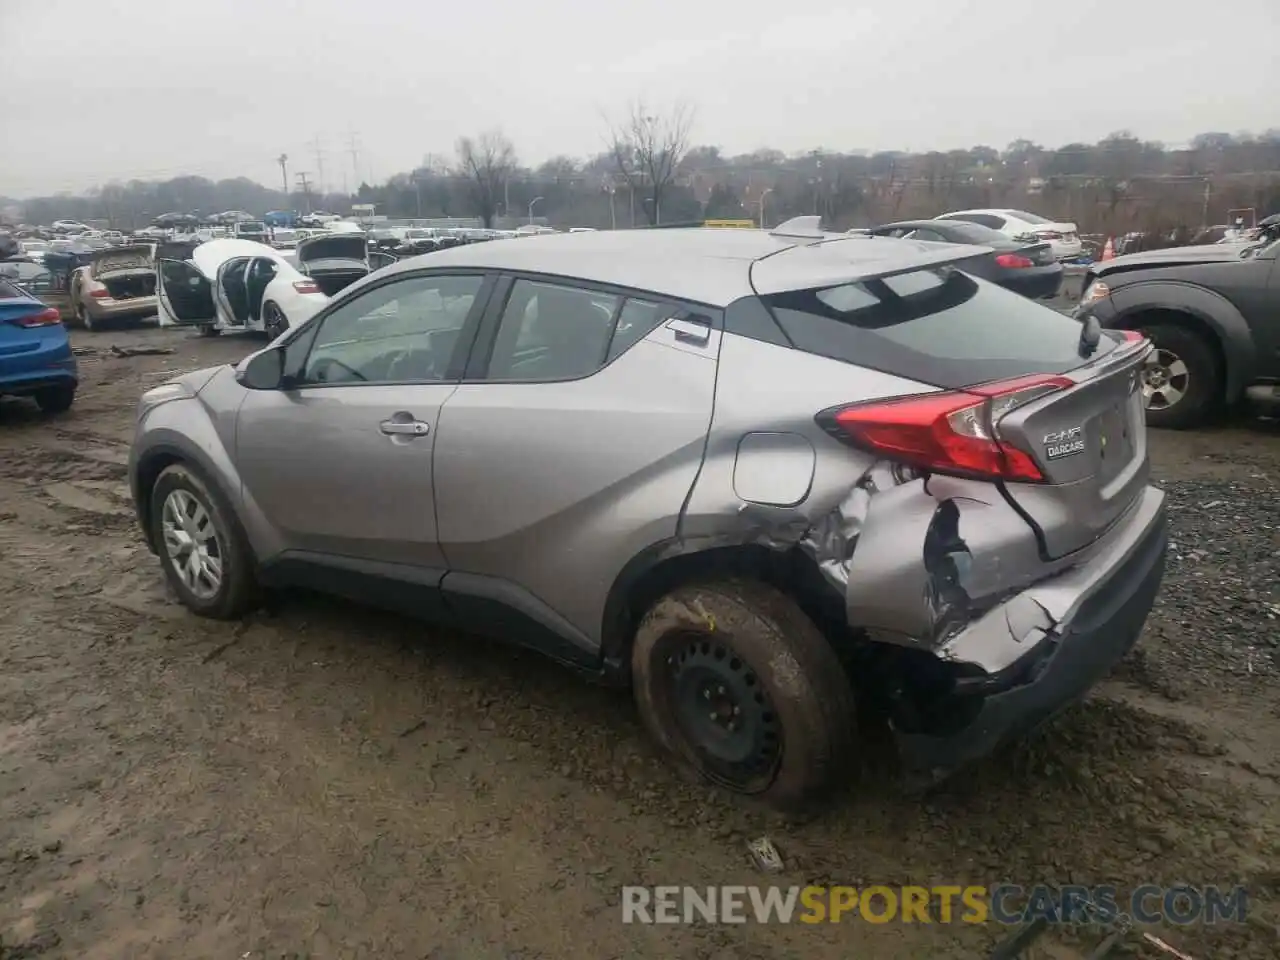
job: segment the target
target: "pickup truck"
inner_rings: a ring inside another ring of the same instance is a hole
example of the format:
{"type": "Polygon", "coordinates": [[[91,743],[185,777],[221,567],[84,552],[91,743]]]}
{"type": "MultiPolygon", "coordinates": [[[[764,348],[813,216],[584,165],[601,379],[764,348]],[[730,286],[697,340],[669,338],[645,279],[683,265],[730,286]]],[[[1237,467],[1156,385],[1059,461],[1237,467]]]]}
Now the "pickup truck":
{"type": "Polygon", "coordinates": [[[1134,330],[1147,336],[1156,347],[1143,371],[1142,387],[1148,425],[1181,430],[1200,424],[1216,409],[1246,398],[1264,404],[1280,403],[1280,216],[1264,219],[1259,236],[1251,241],[1165,249],[1117,257],[1091,266],[1084,280],[1083,294],[1073,314],[1081,322],[1093,316],[1103,328],[1134,330]]]}

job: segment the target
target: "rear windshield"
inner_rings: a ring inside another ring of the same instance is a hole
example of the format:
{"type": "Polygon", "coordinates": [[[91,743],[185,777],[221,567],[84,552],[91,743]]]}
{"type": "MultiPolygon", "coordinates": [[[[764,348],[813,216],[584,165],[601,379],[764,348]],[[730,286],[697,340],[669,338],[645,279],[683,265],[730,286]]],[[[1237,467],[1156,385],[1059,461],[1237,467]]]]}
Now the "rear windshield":
{"type": "Polygon", "coordinates": [[[1003,234],[991,228],[978,224],[962,221],[949,221],[946,230],[947,234],[965,242],[980,244],[998,243],[1003,244],[1009,239],[1003,234]]]}
{"type": "Polygon", "coordinates": [[[1035,225],[1049,224],[1048,223],[1054,222],[1035,214],[1024,211],[1010,210],[1005,212],[1010,216],[1014,217],[1028,223],[1035,225]]]}
{"type": "Polygon", "coordinates": [[[260,222],[243,222],[236,225],[239,232],[265,232],[265,225],[260,222]]]}
{"type": "MultiPolygon", "coordinates": [[[[947,268],[819,289],[787,292],[762,298],[797,349],[944,388],[957,388],[994,380],[1041,373],[1059,374],[1085,363],[1079,352],[1080,323],[1024,297],[947,268]]],[[[1113,349],[1113,342],[1104,337],[1098,350],[1113,349]]]]}

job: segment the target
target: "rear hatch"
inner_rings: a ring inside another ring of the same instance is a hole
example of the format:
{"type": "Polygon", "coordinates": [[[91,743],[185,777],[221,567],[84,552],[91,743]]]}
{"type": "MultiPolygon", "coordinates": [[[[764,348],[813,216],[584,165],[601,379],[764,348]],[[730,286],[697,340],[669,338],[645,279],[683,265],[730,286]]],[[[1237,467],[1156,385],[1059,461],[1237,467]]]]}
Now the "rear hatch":
{"type": "Polygon", "coordinates": [[[296,255],[300,263],[305,266],[314,264],[320,261],[346,261],[333,267],[349,269],[356,265],[365,266],[368,247],[364,234],[337,234],[339,235],[315,236],[299,241],[296,248],[296,255]]]}
{"type": "MultiPolygon", "coordinates": [[[[857,403],[857,376],[851,378],[850,406],[821,414],[836,435],[877,452],[936,471],[995,482],[1036,533],[1046,559],[1057,559],[1094,542],[1125,510],[1147,483],[1148,463],[1138,373],[1150,344],[1101,331],[1094,346],[1081,338],[1086,326],[1033,301],[945,266],[877,276],[872,262],[867,279],[811,287],[804,279],[822,274],[817,261],[831,261],[837,242],[774,255],[753,265],[752,281],[795,348],[937,387],[939,392],[888,402],[857,403]],[[787,274],[798,279],[804,288],[785,290],[787,274]]],[[[856,263],[845,262],[846,276],[856,275],[856,263]]]]}
{"type": "Polygon", "coordinates": [[[154,247],[150,244],[134,244],[95,251],[90,258],[91,274],[96,280],[113,274],[137,271],[154,271],[154,247]]]}

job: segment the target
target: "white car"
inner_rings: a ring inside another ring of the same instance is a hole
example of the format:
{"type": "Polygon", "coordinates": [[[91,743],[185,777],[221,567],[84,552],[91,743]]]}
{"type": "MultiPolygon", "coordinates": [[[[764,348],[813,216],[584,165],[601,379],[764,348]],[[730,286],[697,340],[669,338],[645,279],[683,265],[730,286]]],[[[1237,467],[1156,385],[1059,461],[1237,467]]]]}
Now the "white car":
{"type": "Polygon", "coordinates": [[[315,280],[305,274],[281,252],[258,242],[228,238],[212,240],[194,247],[189,260],[159,259],[156,264],[159,326],[193,325],[206,335],[217,335],[224,331],[264,331],[272,340],[319,312],[330,300],[315,280]]]}
{"type": "Polygon", "coordinates": [[[1077,224],[1070,222],[1052,221],[1030,212],[1008,209],[978,209],[946,213],[934,219],[941,220],[959,220],[975,223],[997,230],[1013,239],[1049,243],[1054,256],[1059,261],[1077,259],[1083,252],[1083,245],[1078,235],[1077,224]]]}
{"type": "Polygon", "coordinates": [[[54,231],[63,234],[78,233],[90,230],[88,226],[77,221],[71,220],[55,220],[51,226],[54,231]]]}
{"type": "Polygon", "coordinates": [[[43,262],[45,253],[49,252],[53,249],[50,243],[44,240],[32,239],[24,239],[19,242],[23,255],[36,262],[43,262]]]}

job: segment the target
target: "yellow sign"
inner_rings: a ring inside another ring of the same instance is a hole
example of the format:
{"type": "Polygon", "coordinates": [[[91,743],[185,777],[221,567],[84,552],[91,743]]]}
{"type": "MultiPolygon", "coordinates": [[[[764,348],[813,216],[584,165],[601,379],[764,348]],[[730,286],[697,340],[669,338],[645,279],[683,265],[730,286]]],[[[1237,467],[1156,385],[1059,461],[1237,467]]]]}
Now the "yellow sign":
{"type": "Polygon", "coordinates": [[[749,219],[718,219],[716,220],[705,220],[702,226],[710,228],[740,228],[753,229],[757,226],[754,221],[749,219]]]}

